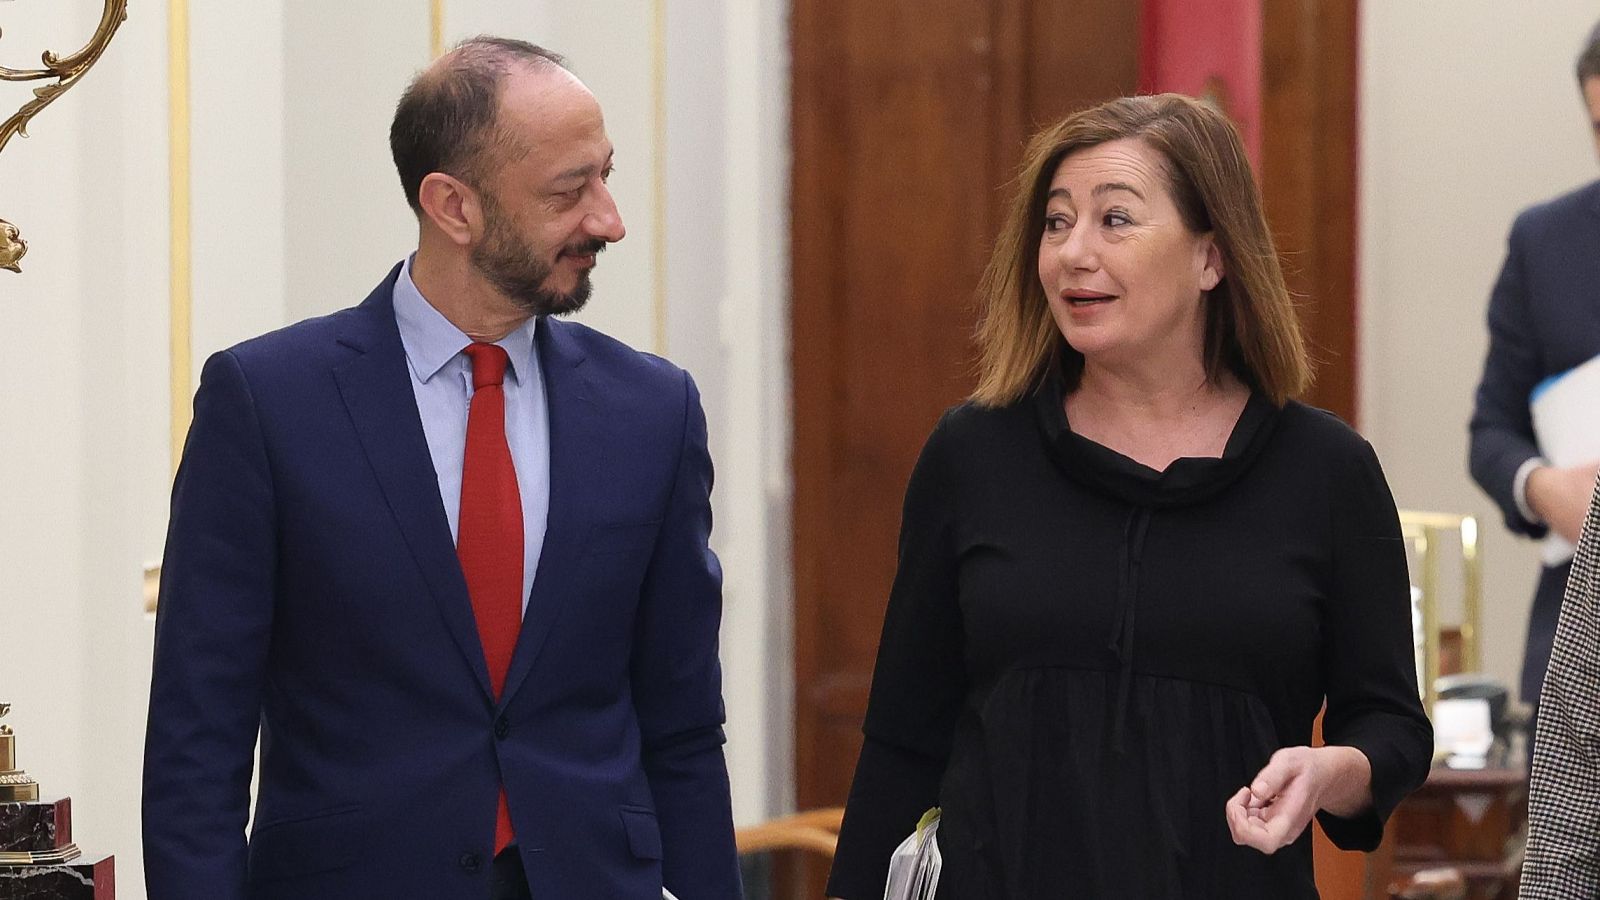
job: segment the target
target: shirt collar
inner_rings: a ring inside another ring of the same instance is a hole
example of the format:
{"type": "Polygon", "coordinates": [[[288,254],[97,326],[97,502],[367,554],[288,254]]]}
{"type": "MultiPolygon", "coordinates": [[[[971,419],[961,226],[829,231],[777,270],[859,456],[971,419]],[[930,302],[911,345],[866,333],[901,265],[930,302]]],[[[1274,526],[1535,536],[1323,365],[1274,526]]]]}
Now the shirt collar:
{"type": "MultiPolygon", "coordinates": [[[[418,380],[426,384],[449,363],[461,356],[463,350],[472,340],[433,306],[420,292],[411,276],[412,257],[407,257],[394,287],[394,306],[397,324],[409,364],[418,380]]],[[[510,363],[510,376],[521,385],[537,364],[534,338],[539,317],[534,316],[495,343],[507,351],[510,363]]]]}

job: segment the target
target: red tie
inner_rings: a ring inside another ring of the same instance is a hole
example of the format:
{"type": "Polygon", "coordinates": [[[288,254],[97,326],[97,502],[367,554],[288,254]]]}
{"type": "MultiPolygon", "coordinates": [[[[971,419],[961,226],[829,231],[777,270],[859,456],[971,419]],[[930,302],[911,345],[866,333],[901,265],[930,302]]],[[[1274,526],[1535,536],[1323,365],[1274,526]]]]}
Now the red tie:
{"type": "MultiPolygon", "coordinates": [[[[475,342],[464,349],[473,362],[474,393],[469,408],[459,512],[457,547],[496,699],[502,692],[521,624],[524,551],[522,509],[514,466],[506,437],[503,381],[509,358],[505,350],[497,345],[475,342]]],[[[514,839],[504,787],[498,797],[495,848],[497,854],[514,839]]]]}

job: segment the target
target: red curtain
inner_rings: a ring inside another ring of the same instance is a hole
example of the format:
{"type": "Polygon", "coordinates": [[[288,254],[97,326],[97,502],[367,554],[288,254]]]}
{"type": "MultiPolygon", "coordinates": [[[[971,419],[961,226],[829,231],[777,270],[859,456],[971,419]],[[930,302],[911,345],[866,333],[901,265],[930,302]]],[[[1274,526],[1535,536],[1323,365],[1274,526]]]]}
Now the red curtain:
{"type": "Polygon", "coordinates": [[[1210,99],[1219,104],[1238,126],[1253,165],[1260,171],[1260,146],[1262,39],[1261,0],[1143,0],[1140,81],[1141,92],[1176,92],[1210,99]]]}

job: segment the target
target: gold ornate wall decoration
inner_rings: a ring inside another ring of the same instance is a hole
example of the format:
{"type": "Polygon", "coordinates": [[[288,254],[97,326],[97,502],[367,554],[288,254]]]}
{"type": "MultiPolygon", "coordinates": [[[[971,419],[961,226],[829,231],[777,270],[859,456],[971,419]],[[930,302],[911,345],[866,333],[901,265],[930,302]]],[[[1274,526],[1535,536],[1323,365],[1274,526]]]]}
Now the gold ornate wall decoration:
{"type": "MultiPolygon", "coordinates": [[[[64,57],[46,49],[42,55],[42,69],[16,69],[0,66],[0,81],[23,82],[55,79],[54,83],[35,87],[32,98],[0,125],[0,152],[14,135],[27,136],[27,125],[36,115],[79,81],[98,60],[126,17],[127,0],[104,0],[104,12],[94,35],[82,49],[64,57]]],[[[0,219],[0,268],[20,273],[19,261],[28,249],[15,225],[0,219]]]]}

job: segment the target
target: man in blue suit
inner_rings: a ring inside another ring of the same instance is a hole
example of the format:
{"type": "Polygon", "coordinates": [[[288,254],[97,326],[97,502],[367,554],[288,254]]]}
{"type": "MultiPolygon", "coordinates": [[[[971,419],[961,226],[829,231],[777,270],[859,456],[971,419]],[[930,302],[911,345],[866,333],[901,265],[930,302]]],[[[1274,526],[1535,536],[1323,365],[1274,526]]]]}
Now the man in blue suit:
{"type": "Polygon", "coordinates": [[[398,106],[390,138],[405,194],[419,221],[419,246],[358,306],[244,342],[207,360],[174,493],[162,581],[145,761],[143,823],[147,886],[152,900],[175,898],[661,898],[664,888],[687,900],[740,896],[723,745],[719,660],[720,570],[709,548],[711,471],[703,412],[692,379],[674,366],[556,316],[582,307],[597,254],[625,233],[607,185],[613,153],[597,102],[555,54],[519,41],[478,37],[458,47],[414,80],[398,106]],[[257,733],[261,763],[253,826],[244,834],[257,733]]]}
{"type": "MultiPolygon", "coordinates": [[[[1492,294],[1488,310],[1489,348],[1471,422],[1471,470],[1473,478],[1497,502],[1511,531],[1539,539],[1551,529],[1576,545],[1596,476],[1596,460],[1563,468],[1545,461],[1534,433],[1530,410],[1530,392],[1545,378],[1560,374],[1600,354],[1600,181],[1523,211],[1512,226],[1507,257],[1492,294]]],[[[1543,567],[1532,606],[1521,680],[1521,698],[1537,705],[1570,568],[1570,558],[1543,567]]],[[[1600,149],[1600,27],[1595,26],[1577,62],[1577,79],[1600,149]]]]}

